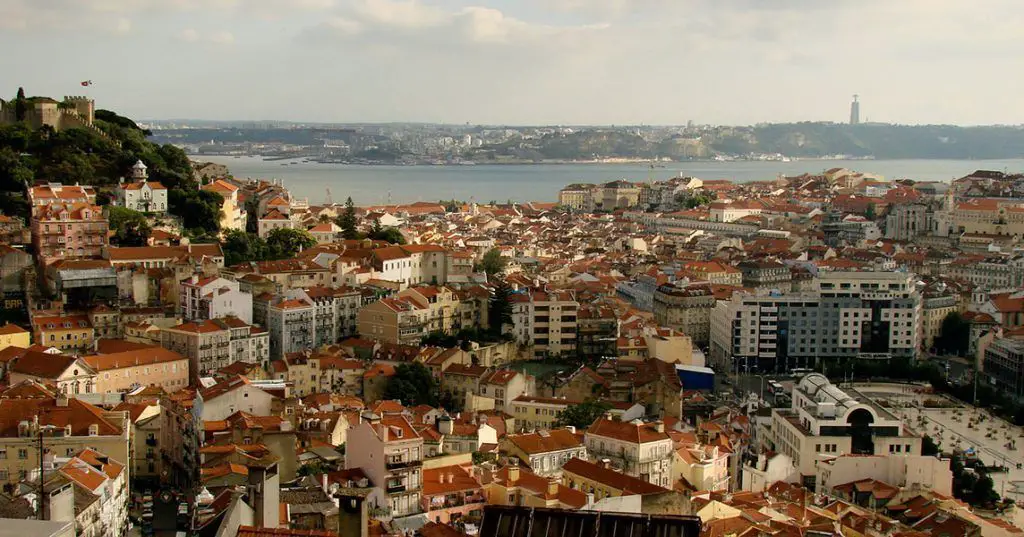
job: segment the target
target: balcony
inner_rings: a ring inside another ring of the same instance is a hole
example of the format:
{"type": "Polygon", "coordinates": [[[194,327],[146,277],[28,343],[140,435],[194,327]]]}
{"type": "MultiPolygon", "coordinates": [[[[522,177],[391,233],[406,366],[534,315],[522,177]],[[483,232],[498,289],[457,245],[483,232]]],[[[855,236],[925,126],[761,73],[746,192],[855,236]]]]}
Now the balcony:
{"type": "Polygon", "coordinates": [[[390,494],[395,493],[400,493],[406,491],[406,486],[401,483],[393,483],[389,482],[386,487],[386,492],[390,494]]]}
{"type": "Polygon", "coordinates": [[[402,468],[409,468],[422,466],[422,460],[410,460],[398,458],[389,458],[386,463],[386,468],[390,470],[402,468]]]}

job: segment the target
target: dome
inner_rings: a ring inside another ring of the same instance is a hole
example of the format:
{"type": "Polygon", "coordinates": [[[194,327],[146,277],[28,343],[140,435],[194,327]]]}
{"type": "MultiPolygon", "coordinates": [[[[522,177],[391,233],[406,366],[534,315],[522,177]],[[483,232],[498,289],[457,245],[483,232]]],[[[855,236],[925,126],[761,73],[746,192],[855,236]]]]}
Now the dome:
{"type": "Polygon", "coordinates": [[[140,159],[133,165],[133,169],[139,169],[143,170],[148,168],[147,167],[140,159]]]}

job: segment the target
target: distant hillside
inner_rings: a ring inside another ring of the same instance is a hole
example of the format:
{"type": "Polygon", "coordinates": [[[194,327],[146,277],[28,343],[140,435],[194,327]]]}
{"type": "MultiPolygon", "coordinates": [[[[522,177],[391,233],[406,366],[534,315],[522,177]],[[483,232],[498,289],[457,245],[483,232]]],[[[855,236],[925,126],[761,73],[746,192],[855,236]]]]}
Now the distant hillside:
{"type": "Polygon", "coordinates": [[[703,141],[716,151],[732,154],[741,154],[750,152],[779,153],[796,157],[815,157],[838,154],[857,156],[873,156],[880,159],[904,158],[939,159],[987,159],[1024,157],[1024,128],[999,126],[965,127],[943,125],[909,126],[878,124],[851,125],[828,123],[798,123],[761,125],[709,136],[703,141]]]}

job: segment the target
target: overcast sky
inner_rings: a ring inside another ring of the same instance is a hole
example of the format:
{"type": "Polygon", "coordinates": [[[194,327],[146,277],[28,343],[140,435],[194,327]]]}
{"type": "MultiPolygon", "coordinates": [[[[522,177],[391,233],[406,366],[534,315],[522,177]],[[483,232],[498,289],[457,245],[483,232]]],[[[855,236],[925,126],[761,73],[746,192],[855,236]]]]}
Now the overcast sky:
{"type": "Polygon", "coordinates": [[[30,95],[90,94],[100,106],[138,118],[267,119],[306,121],[415,121],[500,124],[678,124],[687,122],[730,124],[816,120],[847,121],[852,93],[861,94],[862,119],[897,123],[1024,124],[1024,38],[1024,11],[1017,0],[721,0],[193,0],[0,0],[0,68],[7,98],[22,84],[30,95]],[[88,90],[78,84],[87,78],[95,83],[88,90]]]}

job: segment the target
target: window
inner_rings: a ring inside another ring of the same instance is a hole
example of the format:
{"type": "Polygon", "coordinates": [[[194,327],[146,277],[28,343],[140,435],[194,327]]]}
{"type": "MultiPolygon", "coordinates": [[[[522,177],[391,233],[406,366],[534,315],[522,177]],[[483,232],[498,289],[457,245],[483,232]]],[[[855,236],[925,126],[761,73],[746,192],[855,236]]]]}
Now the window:
{"type": "Polygon", "coordinates": [[[28,452],[27,448],[18,448],[18,458],[22,460],[24,460],[28,458],[28,452]]]}

